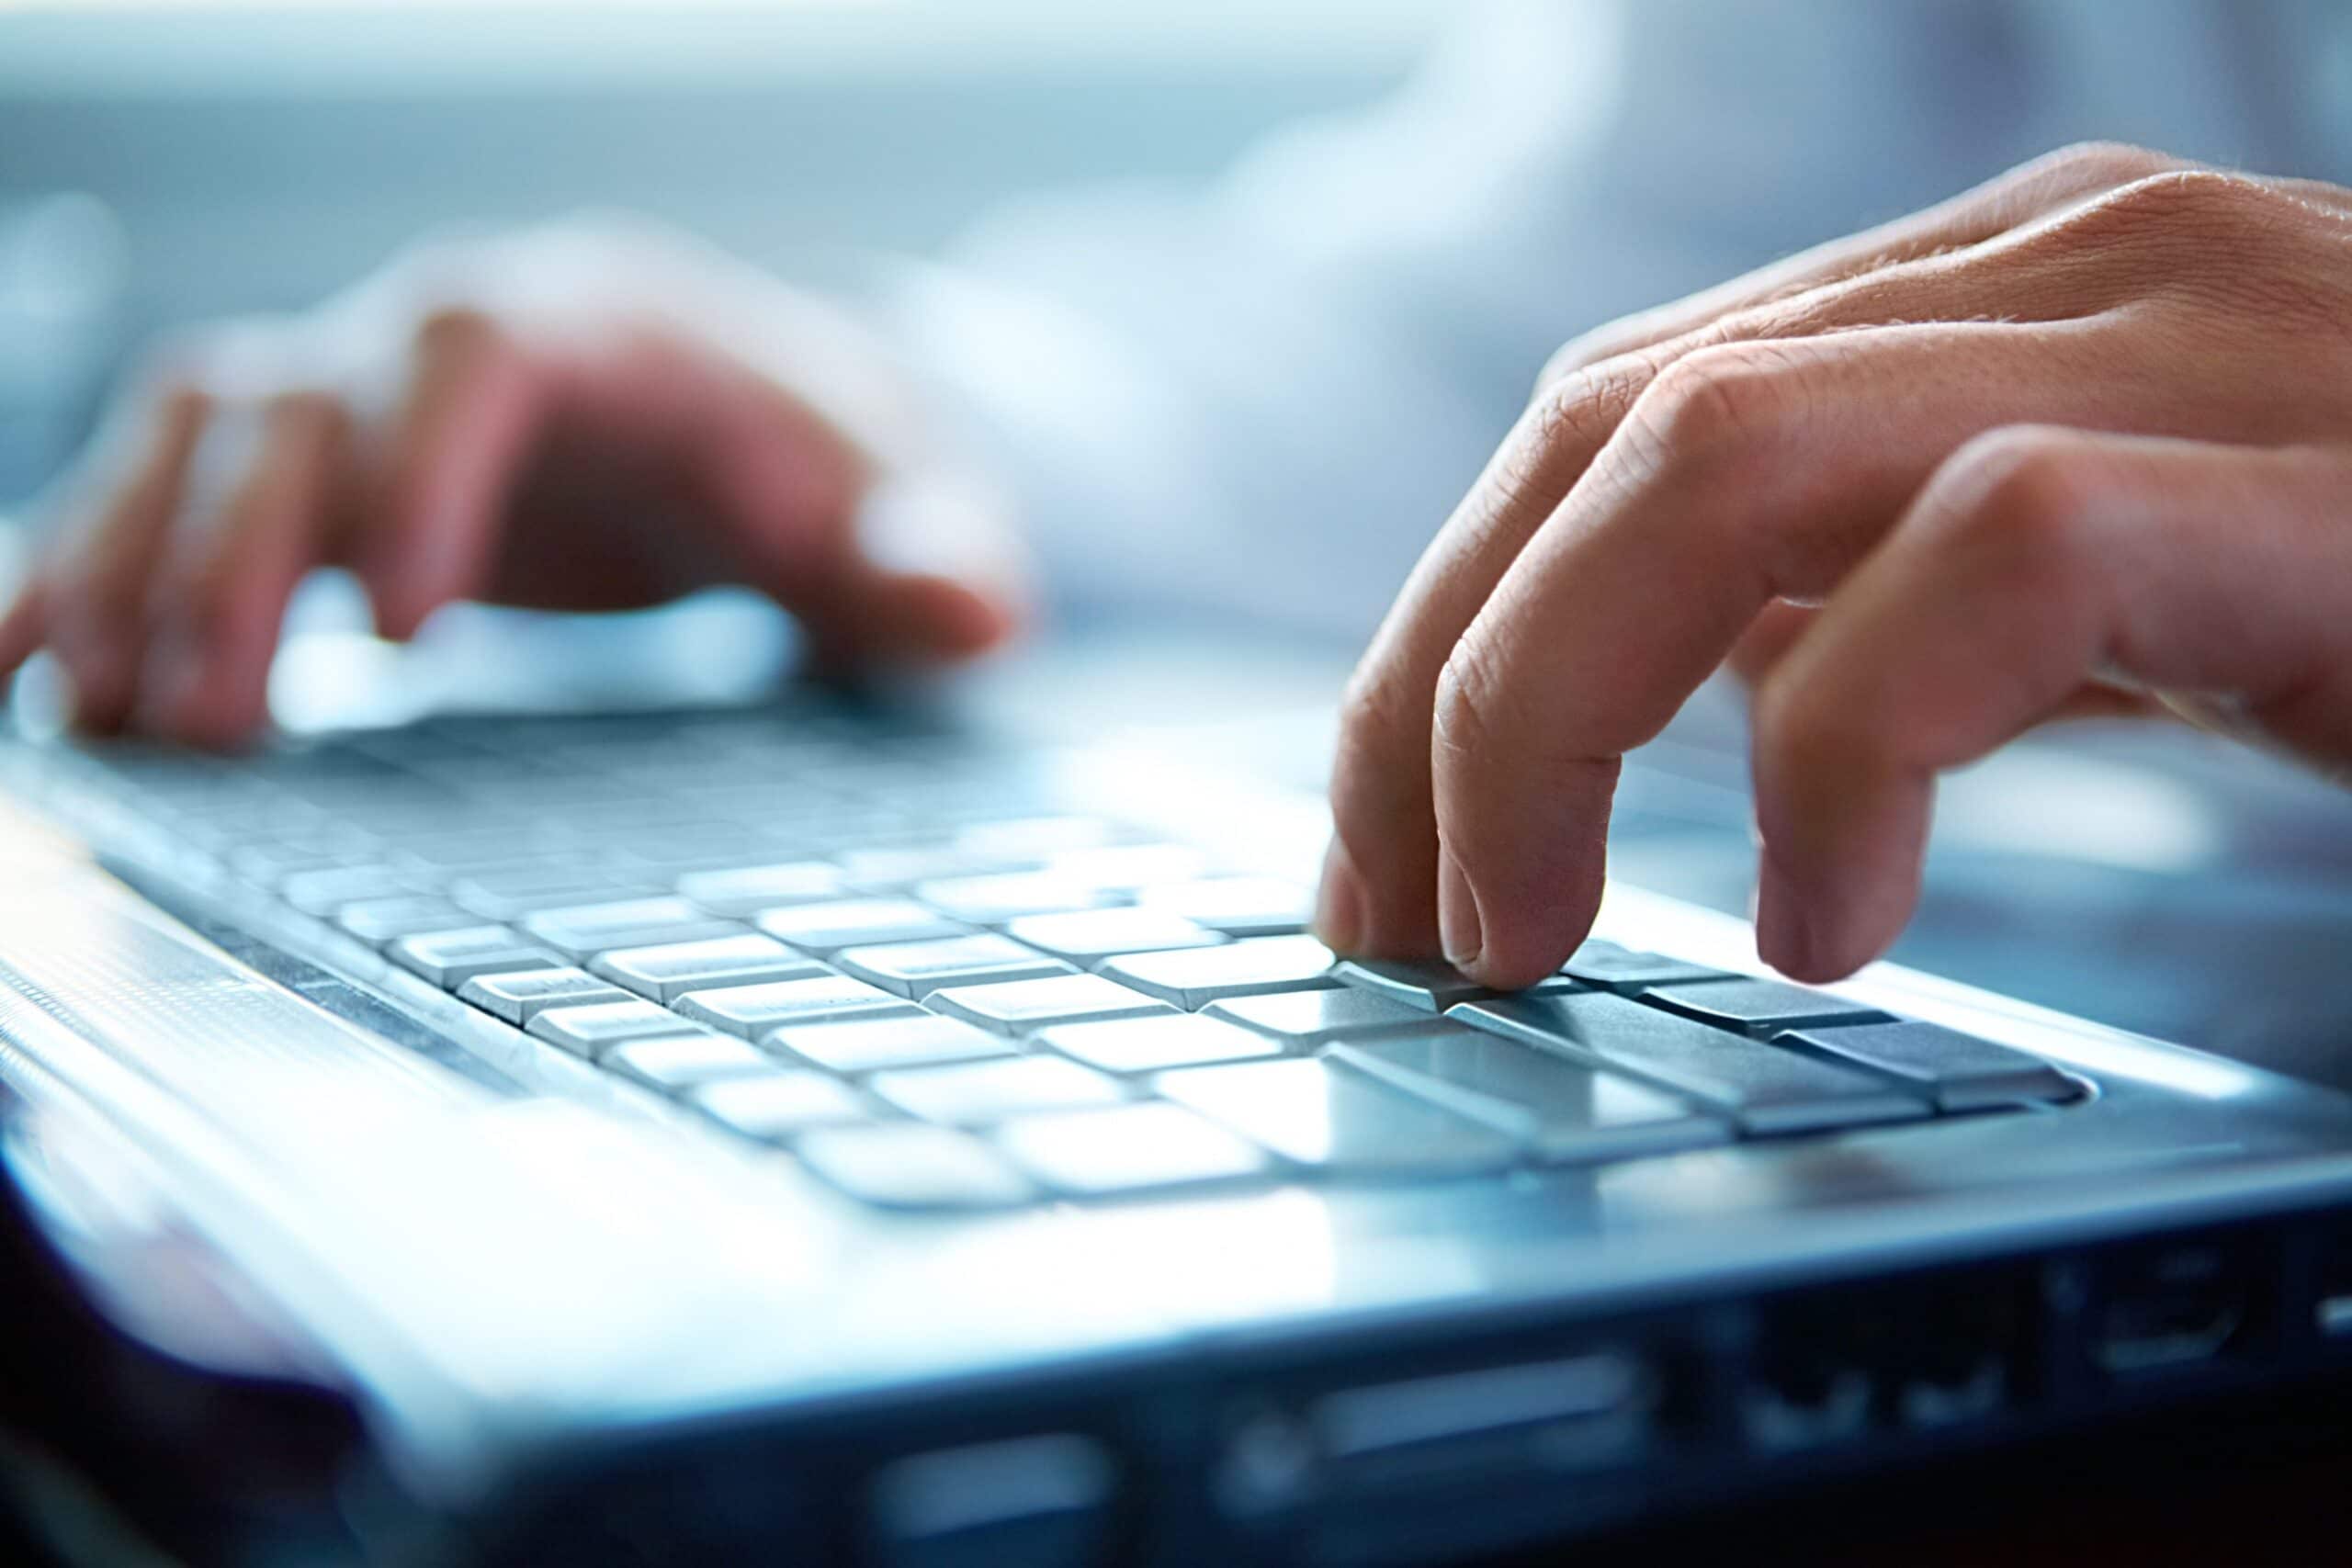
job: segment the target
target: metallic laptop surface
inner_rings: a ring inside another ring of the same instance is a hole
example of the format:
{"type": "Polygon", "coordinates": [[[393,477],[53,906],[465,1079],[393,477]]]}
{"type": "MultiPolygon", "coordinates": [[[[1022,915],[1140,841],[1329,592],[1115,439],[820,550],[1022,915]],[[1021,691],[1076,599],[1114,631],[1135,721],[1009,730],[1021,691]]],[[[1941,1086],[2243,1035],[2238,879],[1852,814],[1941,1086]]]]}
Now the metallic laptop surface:
{"type": "MultiPolygon", "coordinates": [[[[355,1529],[370,1552],[450,1562],[773,1559],[909,1563],[1426,1563],[2056,1430],[2107,1414],[2311,1376],[2352,1350],[2352,1105],[2325,1091],[1887,964],[1823,991],[1771,978],[1742,922],[1619,884],[1591,942],[1543,986],[1495,996],[1436,966],[1336,964],[1304,924],[1325,818],[1287,762],[1314,727],[1240,704],[1226,722],[1037,728],[797,693],[745,708],[441,717],[313,736],[238,760],[25,740],[8,746],[0,832],[0,1099],[16,1189],[127,1330],[202,1361],[141,1299],[140,1247],[93,1216],[99,1190],[200,1242],[288,1374],[346,1392],[368,1423],[382,1499],[355,1529]]],[[[1624,831],[1677,784],[1636,765],[1624,831]]]]}

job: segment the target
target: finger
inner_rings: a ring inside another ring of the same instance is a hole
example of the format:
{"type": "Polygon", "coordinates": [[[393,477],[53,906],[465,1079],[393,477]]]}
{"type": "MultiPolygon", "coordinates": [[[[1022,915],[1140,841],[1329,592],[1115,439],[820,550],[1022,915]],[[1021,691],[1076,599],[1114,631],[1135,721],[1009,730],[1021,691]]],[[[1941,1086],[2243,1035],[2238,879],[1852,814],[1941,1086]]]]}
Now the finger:
{"type": "Polygon", "coordinates": [[[1599,903],[1609,801],[1622,753],[1655,736],[1770,601],[1823,594],[1889,525],[1940,459],[1976,433],[2020,418],[2075,416],[2103,424],[2174,420],[2162,378],[2115,375],[2101,340],[1978,323],[1883,329],[1807,340],[1717,347],[1686,357],[1657,379],[1567,499],[1518,558],[1448,657],[1435,697],[1430,761],[1438,837],[1457,872],[1441,874],[1439,921],[1449,956],[1490,985],[1524,985],[1550,971],[1581,939],[1599,903]]]}
{"type": "Polygon", "coordinates": [[[838,570],[775,586],[780,598],[798,613],[811,638],[811,656],[820,668],[846,669],[876,664],[931,663],[971,657],[1013,636],[1028,614],[1030,568],[1005,504],[986,488],[957,474],[898,475],[874,485],[859,504],[854,535],[838,570]]]}
{"type": "Polygon", "coordinates": [[[37,575],[38,602],[11,613],[8,656],[0,669],[14,669],[40,640],[50,642],[70,682],[75,726],[95,734],[117,731],[129,715],[145,648],[147,597],[196,442],[210,413],[210,400],[192,388],[176,385],[155,398],[142,417],[145,426],[124,474],[108,473],[119,461],[119,444],[105,437],[91,457],[87,483],[107,486],[105,500],[68,519],[66,539],[37,575]]]}
{"type": "Polygon", "coordinates": [[[2352,623],[2344,615],[2344,585],[2352,580],[2352,536],[2337,525],[2352,462],[2340,453],[2225,447],[2182,441],[2026,427],[1974,442],[1945,464],[1877,554],[1833,597],[1815,627],[1760,694],[1755,742],[1758,822],[1764,846],[1758,939],[1767,959],[1801,978],[1844,975],[1886,948],[1914,908],[1934,775],[1990,750],[2069,697],[2089,675],[2112,669],[2153,685],[2217,694],[2249,725],[2315,761],[2352,762],[2352,623]]]}
{"type": "Polygon", "coordinates": [[[1431,810],[1428,763],[1431,703],[1440,671],[1455,640],[1535,529],[1566,495],[1654,374],[1646,357],[1636,355],[1598,366],[1542,393],[1521,416],[1413,570],[1361,659],[1343,695],[1329,789],[1334,828],[1317,902],[1316,932],[1337,952],[1368,956],[1417,957],[1437,947],[1434,899],[1437,842],[1431,810]]]}
{"type": "Polygon", "coordinates": [[[1818,612],[1811,607],[1783,601],[1766,604],[1738,638],[1726,659],[1727,666],[1752,689],[1789,651],[1815,620],[1818,612]]]}
{"type": "Polygon", "coordinates": [[[715,511],[728,520],[743,578],[772,595],[802,622],[819,666],[840,669],[876,662],[926,661],[964,657],[1001,641],[1017,626],[1026,608],[1028,567],[1002,498],[949,469],[880,471],[815,410],[766,379],[722,367],[707,377],[708,402],[692,426],[697,435],[690,458],[715,511]]]}
{"type": "Polygon", "coordinates": [[[22,584],[5,615],[0,615],[0,682],[13,675],[47,638],[49,588],[37,575],[22,584]]]}
{"type": "Polygon", "coordinates": [[[193,484],[151,608],[156,627],[141,676],[136,717],[141,728],[190,744],[223,749],[243,742],[264,726],[267,713],[266,684],[288,601],[303,576],[321,558],[321,541],[347,442],[348,420],[342,404],[329,394],[283,394],[240,420],[217,422],[198,466],[215,468],[214,482],[193,484]]]}
{"type": "MultiPolygon", "coordinates": [[[[1438,862],[1427,769],[1434,694],[1444,661],[1522,549],[1660,375],[1703,350],[1768,339],[1819,337],[1896,320],[2064,320],[2110,304],[2111,281],[2074,267],[1998,266],[1962,257],[1891,266],[1840,285],[1720,318],[1684,336],[1595,365],[1543,390],[1418,564],[1358,668],[1346,697],[1332,780],[1335,833],[1318,906],[1317,931],[1339,951],[1388,956],[1425,953],[1437,943],[1431,892],[1438,862]]],[[[1646,459],[1635,450],[1628,472],[1646,459]]]]}
{"type": "Polygon", "coordinates": [[[471,593],[487,576],[496,548],[506,497],[527,454],[540,415],[543,386],[524,347],[484,312],[452,308],[429,314],[417,333],[410,380],[376,461],[372,493],[362,498],[351,552],[384,636],[405,639],[441,604],[471,593]]]}
{"type": "Polygon", "coordinates": [[[1544,385],[1603,360],[1640,351],[1699,331],[1724,318],[1885,268],[1983,243],[2018,226],[2132,182],[2198,165],[2158,152],[2121,144],[2098,142],[2064,148],[1934,206],[1854,235],[1841,237],[1709,290],[1604,325],[1567,344],[1547,363],[1538,383],[1544,385]]]}

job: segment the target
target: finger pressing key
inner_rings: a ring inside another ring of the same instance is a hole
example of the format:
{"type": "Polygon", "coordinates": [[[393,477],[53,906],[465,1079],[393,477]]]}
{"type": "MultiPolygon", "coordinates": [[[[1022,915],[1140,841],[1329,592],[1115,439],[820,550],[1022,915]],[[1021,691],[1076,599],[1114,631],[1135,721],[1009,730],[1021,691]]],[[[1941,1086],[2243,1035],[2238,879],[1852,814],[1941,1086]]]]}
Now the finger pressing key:
{"type": "MultiPolygon", "coordinates": [[[[12,670],[44,640],[51,646],[71,683],[74,722],[88,733],[110,733],[120,728],[130,713],[147,641],[146,607],[153,577],[184,484],[188,461],[210,412],[210,400],[190,388],[170,388],[158,396],[144,417],[148,425],[128,476],[94,505],[66,516],[64,538],[51,562],[38,570],[7,621],[0,670],[12,670]]],[[[92,477],[104,472],[116,443],[108,441],[91,463],[92,477]]]]}
{"type": "Polygon", "coordinates": [[[1831,980],[1856,968],[1889,945],[1916,904],[1934,775],[1989,752],[2065,701],[2087,676],[2110,666],[2161,690],[2225,694],[2241,726],[2324,765],[2352,761],[2352,639],[2341,593],[2352,576],[2352,535],[2338,525],[2352,456],[2308,449],[2259,449],[2047,428],[2004,430],[1964,447],[1946,463],[1878,553],[1854,574],[1758,695],[1755,739],[1756,807],[1765,852],[1757,917],[1763,956],[1800,979],[1831,980]]]}
{"type": "Polygon", "coordinates": [[[191,484],[151,608],[155,627],[141,672],[138,705],[141,727],[172,739],[218,749],[249,739],[266,718],[266,681],[288,601],[305,573],[321,559],[324,534],[332,527],[347,438],[347,418],[339,401],[323,392],[282,394],[257,409],[215,420],[205,439],[221,444],[202,460],[218,464],[211,484],[191,484]]]}

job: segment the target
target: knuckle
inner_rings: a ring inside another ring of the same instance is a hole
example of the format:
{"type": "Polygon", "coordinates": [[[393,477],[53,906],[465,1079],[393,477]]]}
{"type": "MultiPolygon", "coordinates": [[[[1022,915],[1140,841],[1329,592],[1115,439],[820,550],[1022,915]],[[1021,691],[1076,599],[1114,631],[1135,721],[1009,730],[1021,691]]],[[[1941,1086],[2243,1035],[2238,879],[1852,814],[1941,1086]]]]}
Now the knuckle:
{"type": "Polygon", "coordinates": [[[1431,742],[1433,754],[1441,760],[1451,759],[1474,769],[1494,754],[1495,738],[1510,728],[1502,714],[1504,687],[1494,651],[1475,626],[1456,643],[1440,673],[1432,705],[1431,742]]]}
{"type": "Polygon", "coordinates": [[[1995,431],[1973,439],[1948,459],[1930,486],[1928,508],[1941,532],[1938,542],[1947,550],[1973,558],[1999,577],[2046,578],[2064,570],[2080,550],[2080,536],[2097,504],[2101,479],[2080,438],[2064,430],[2021,425],[1995,431]]]}
{"type": "Polygon", "coordinates": [[[501,336],[497,321],[487,310],[473,304],[445,301],[429,307],[418,317],[413,332],[414,346],[421,356],[470,357],[486,353],[496,345],[501,336]]]}
{"type": "Polygon", "coordinates": [[[1765,680],[1753,699],[1751,720],[1756,750],[1764,766],[1758,771],[1770,777],[1788,777],[1837,759],[1851,757],[1866,736],[1858,736],[1840,721],[1841,707],[1816,700],[1813,687],[1777,672],[1765,680]]]}
{"type": "Polygon", "coordinates": [[[1377,750],[1395,739],[1403,728],[1401,717],[1404,708],[1399,683],[1384,671],[1361,668],[1351,678],[1343,693],[1339,708],[1342,743],[1355,750],[1377,750]]]}
{"type": "Polygon", "coordinates": [[[2184,239],[2196,243],[2243,232],[2250,222],[2267,219],[2278,209],[2278,197],[2256,179],[2227,171],[2185,167],[2147,174],[2105,190],[2053,227],[2053,233],[2066,241],[2092,246],[2134,243],[2172,243],[2184,239]]]}
{"type": "Polygon", "coordinates": [[[1536,381],[1539,393],[1571,377],[1637,351],[1655,337],[1662,311],[1647,311],[1618,319],[1591,329],[1565,343],[1548,357],[1536,381]]]}
{"type": "Polygon", "coordinates": [[[1408,693],[1400,680],[1385,671],[1361,667],[1346,686],[1339,706],[1340,739],[1333,785],[1335,807],[1344,818],[1365,807],[1369,795],[1385,788],[1398,766],[1417,766],[1425,713],[1418,723],[1408,693]]]}
{"type": "Polygon", "coordinates": [[[1901,763],[1901,740],[1867,705],[1849,702],[1835,684],[1800,678],[1786,671],[1775,671],[1754,696],[1750,720],[1756,778],[1759,788],[1780,796],[1806,781],[1851,780],[1876,774],[1901,763]]]}
{"type": "Polygon", "coordinates": [[[1744,451],[1771,441],[1795,412],[1801,401],[1802,364],[1778,344],[1760,342],[1726,344],[1697,349],[1665,367],[1636,401],[1626,422],[1637,433],[1658,467],[1744,451]]]}
{"type": "Polygon", "coordinates": [[[2165,153],[2131,143],[2106,140],[2089,140],[2064,146],[2028,168],[2064,173],[2086,186],[2110,186],[2139,180],[2181,167],[2180,162],[2165,153]]]}
{"type": "Polygon", "coordinates": [[[1612,356],[1577,367],[1543,384],[1522,425],[1526,439],[1512,444],[1543,453],[1564,445],[1586,444],[1605,434],[1623,409],[1651,382],[1655,368],[1643,357],[1612,356]]]}
{"type": "Polygon", "coordinates": [[[334,391],[313,387],[291,388],[272,395],[264,405],[263,415],[266,425],[311,436],[339,431],[349,417],[343,398],[334,391]]]}

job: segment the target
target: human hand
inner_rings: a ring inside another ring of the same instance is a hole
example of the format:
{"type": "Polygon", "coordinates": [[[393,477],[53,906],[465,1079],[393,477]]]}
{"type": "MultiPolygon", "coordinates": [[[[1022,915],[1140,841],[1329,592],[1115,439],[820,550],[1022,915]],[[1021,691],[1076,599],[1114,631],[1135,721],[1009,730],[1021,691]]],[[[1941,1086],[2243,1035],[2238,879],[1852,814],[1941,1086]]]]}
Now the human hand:
{"type": "Polygon", "coordinates": [[[803,620],[816,657],[829,662],[955,659],[1001,641],[1021,615],[1023,560],[999,502],[928,434],[919,400],[851,323],[823,305],[686,241],[637,226],[558,228],[490,241],[420,247],[313,312],[204,330],[164,355],[62,488],[60,527],[0,626],[0,674],[46,644],[70,678],[76,724],[95,733],[130,728],[193,744],[233,746],[265,723],[266,677],[288,594],[312,567],[347,565],[367,589],[381,632],[406,638],[439,606],[459,597],[547,608],[616,609],[660,603],[703,586],[734,581],[766,590],[803,620]]]}
{"type": "Polygon", "coordinates": [[[2089,145],[2046,157],[1952,201],[1577,340],[1554,358],[1530,407],[1416,569],[1350,684],[1331,793],[1336,827],[1317,925],[1335,949],[1374,956],[1447,955],[1486,984],[1520,987],[1552,972],[1588,931],[1602,892],[1605,822],[1623,753],[1650,739],[1742,640],[1761,673],[1753,705],[1753,773],[1761,850],[1756,920],[1761,956],[1799,978],[1836,978],[1885,950],[1916,904],[1934,778],[2053,715],[2135,693],[2333,767],[2352,754],[2352,191],[2200,169],[2138,149],[2089,145]]]}

